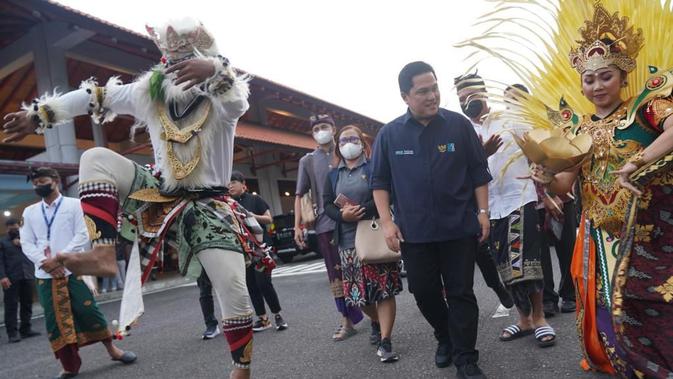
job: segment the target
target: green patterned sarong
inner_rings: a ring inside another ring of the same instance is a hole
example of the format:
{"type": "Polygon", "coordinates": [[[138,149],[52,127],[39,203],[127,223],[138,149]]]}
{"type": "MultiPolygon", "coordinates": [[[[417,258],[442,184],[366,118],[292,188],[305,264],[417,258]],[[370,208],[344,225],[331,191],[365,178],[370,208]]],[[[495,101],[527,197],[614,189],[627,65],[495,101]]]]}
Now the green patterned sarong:
{"type": "Polygon", "coordinates": [[[98,308],[91,292],[83,281],[73,276],[60,279],[37,279],[37,289],[40,303],[44,309],[46,328],[53,352],[56,352],[69,344],[75,344],[80,347],[113,337],[108,329],[105,317],[98,308]]]}
{"type": "MultiPolygon", "coordinates": [[[[138,234],[152,247],[162,239],[175,241],[178,247],[179,263],[179,270],[181,274],[196,278],[201,274],[201,264],[193,257],[201,251],[207,249],[218,249],[241,252],[243,251],[235,230],[241,227],[236,225],[237,221],[232,217],[222,215],[227,213],[217,207],[221,205],[211,199],[196,200],[184,199],[179,198],[170,202],[149,202],[127,198],[122,205],[122,212],[126,215],[132,215],[138,225],[130,226],[125,222],[121,229],[121,236],[131,241],[135,238],[134,234],[138,234]]],[[[161,189],[161,180],[154,177],[150,170],[135,163],[135,177],[129,195],[143,189],[161,189]]],[[[148,264],[147,255],[141,262],[144,267],[148,264]]]]}

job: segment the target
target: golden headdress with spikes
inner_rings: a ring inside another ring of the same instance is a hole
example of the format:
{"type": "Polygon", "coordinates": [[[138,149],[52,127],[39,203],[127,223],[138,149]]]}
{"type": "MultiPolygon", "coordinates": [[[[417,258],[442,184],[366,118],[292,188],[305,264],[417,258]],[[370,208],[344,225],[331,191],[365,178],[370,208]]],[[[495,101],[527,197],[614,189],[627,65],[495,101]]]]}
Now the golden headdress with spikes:
{"type": "Polygon", "coordinates": [[[517,76],[519,81],[531,89],[531,96],[520,99],[520,105],[511,109],[507,117],[517,119],[535,128],[551,128],[556,127],[549,121],[545,104],[556,105],[562,96],[578,115],[592,114],[595,110],[593,105],[582,93],[576,69],[569,64],[568,53],[579,46],[588,47],[601,38],[615,42],[611,46],[635,61],[636,67],[630,72],[627,86],[621,90],[623,98],[638,98],[643,91],[645,83],[662,82],[662,73],[652,66],[669,71],[673,66],[673,49],[666,48],[670,43],[669,25],[673,25],[673,0],[602,0],[598,6],[594,0],[485,0],[495,4],[491,11],[479,18],[475,24],[477,31],[475,36],[454,46],[471,50],[467,58],[468,67],[464,72],[470,72],[483,61],[493,58],[504,64],[517,76]],[[597,13],[603,14],[605,22],[594,22],[597,13]]]}
{"type": "Polygon", "coordinates": [[[632,72],[636,67],[636,58],[644,43],[643,33],[641,28],[634,30],[634,26],[629,24],[628,16],[620,18],[618,12],[611,15],[598,1],[595,5],[593,20],[585,20],[585,27],[580,29],[582,40],[576,41],[581,45],[571,50],[569,55],[571,66],[581,74],[588,70],[592,71],[614,65],[626,72],[632,72]]]}

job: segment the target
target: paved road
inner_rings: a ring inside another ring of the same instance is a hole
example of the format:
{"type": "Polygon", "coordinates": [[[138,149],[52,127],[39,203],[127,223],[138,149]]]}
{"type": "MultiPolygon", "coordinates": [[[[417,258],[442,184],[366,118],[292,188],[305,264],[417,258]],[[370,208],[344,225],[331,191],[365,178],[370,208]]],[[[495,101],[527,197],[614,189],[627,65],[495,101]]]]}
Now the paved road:
{"type": "MultiPolygon", "coordinates": [[[[398,298],[398,312],[393,341],[402,358],[398,363],[385,365],[376,360],[375,350],[368,342],[369,325],[360,324],[358,335],[344,342],[334,343],[330,338],[337,321],[325,274],[320,268],[319,261],[305,259],[282,267],[274,280],[290,329],[278,333],[271,329],[255,335],[253,374],[258,378],[455,378],[455,368],[437,369],[433,362],[435,343],[430,329],[416,307],[411,295],[406,290],[398,298]]],[[[120,342],[121,346],[139,353],[139,361],[130,367],[111,362],[100,344],[81,349],[83,362],[80,378],[224,378],[230,369],[226,341],[222,336],[210,341],[203,341],[199,338],[203,328],[198,300],[198,289],[193,285],[145,296],[146,312],[136,333],[120,342]]],[[[500,329],[515,320],[514,316],[491,318],[498,306],[496,297],[483,283],[477,272],[475,289],[480,305],[480,327],[478,345],[481,357],[480,365],[490,378],[591,378],[603,376],[581,372],[578,365],[580,353],[574,332],[574,315],[561,315],[549,320],[559,334],[557,346],[547,349],[539,349],[532,338],[506,343],[499,342],[497,338],[500,329]]],[[[0,378],[47,378],[59,372],[59,367],[44,336],[22,341],[17,344],[7,344],[4,332],[0,344],[0,378]]],[[[101,305],[109,319],[117,318],[119,301],[101,305]]],[[[34,321],[37,330],[44,332],[43,319],[34,321]]]]}

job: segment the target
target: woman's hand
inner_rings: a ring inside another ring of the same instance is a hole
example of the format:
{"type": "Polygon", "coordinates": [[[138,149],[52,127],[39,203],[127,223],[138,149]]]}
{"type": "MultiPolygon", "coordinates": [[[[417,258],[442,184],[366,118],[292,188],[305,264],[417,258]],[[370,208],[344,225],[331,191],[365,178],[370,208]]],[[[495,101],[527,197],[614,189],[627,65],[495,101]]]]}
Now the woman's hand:
{"type": "Polygon", "coordinates": [[[632,192],[635,196],[639,197],[642,196],[642,191],[640,190],[631,183],[629,178],[631,174],[639,168],[636,165],[628,161],[621,169],[611,172],[611,174],[617,175],[617,181],[621,187],[625,188],[632,192]]]}
{"type": "Polygon", "coordinates": [[[341,211],[341,216],[343,221],[348,222],[356,222],[363,218],[365,212],[365,208],[358,205],[345,205],[341,211]]]}
{"type": "Polygon", "coordinates": [[[546,185],[550,184],[554,179],[554,173],[545,169],[545,167],[539,164],[532,164],[530,170],[530,174],[526,176],[517,177],[517,179],[530,179],[536,182],[541,184],[546,185]]]}
{"type": "Polygon", "coordinates": [[[546,195],[543,199],[545,209],[552,217],[558,221],[560,221],[564,215],[562,209],[563,205],[563,201],[557,196],[551,197],[546,195]]]}

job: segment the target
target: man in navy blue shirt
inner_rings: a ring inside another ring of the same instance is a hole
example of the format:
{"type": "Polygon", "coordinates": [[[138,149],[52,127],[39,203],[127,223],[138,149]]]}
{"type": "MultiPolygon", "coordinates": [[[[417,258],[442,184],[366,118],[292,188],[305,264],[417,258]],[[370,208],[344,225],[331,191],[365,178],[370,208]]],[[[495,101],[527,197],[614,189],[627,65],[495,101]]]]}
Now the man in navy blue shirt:
{"type": "Polygon", "coordinates": [[[475,348],[478,322],[478,306],[473,290],[474,265],[478,243],[487,239],[489,233],[488,184],[491,179],[484,150],[470,122],[462,115],[439,108],[440,96],[435,73],[431,66],[423,62],[412,62],[403,68],[398,77],[402,98],[408,106],[408,112],[384,126],[377,136],[372,160],[371,185],[388,246],[394,250],[401,251],[407,269],[409,286],[423,315],[434,330],[438,345],[435,362],[438,367],[447,367],[453,361],[456,365],[458,378],[486,378],[477,365],[478,353],[475,348]],[[394,220],[390,211],[391,201],[394,208],[394,220]]]}

